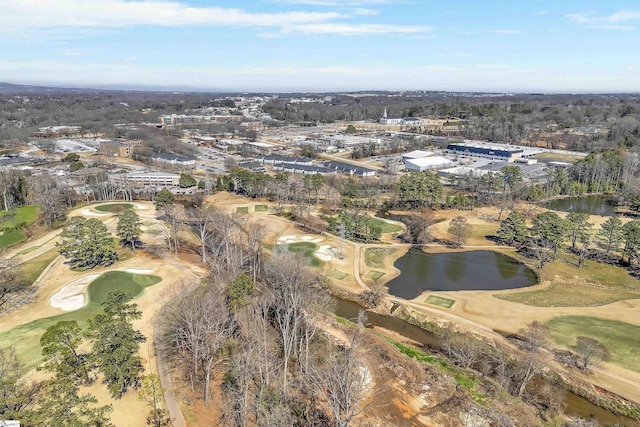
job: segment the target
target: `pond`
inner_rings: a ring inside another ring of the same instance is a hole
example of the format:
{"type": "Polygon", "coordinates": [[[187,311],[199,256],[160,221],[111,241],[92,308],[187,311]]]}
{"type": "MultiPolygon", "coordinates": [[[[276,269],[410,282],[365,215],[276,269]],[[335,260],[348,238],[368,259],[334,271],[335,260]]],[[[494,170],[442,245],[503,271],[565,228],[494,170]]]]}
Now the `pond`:
{"type": "Polygon", "coordinates": [[[407,299],[413,299],[425,291],[494,290],[500,290],[526,287],[537,283],[537,277],[535,273],[523,264],[512,258],[494,251],[471,251],[431,254],[412,248],[407,254],[397,260],[394,265],[402,272],[399,276],[387,283],[389,293],[395,296],[407,299]]]}
{"type": "Polygon", "coordinates": [[[576,212],[587,213],[592,215],[611,216],[615,214],[616,206],[607,202],[611,198],[603,195],[588,195],[586,196],[580,196],[554,199],[543,203],[543,206],[548,209],[566,212],[576,212]]]}

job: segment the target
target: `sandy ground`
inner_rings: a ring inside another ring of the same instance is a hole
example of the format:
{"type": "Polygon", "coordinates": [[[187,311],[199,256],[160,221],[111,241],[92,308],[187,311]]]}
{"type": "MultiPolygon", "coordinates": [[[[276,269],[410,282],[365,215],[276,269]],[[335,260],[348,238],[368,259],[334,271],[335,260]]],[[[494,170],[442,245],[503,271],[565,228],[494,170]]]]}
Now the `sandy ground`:
{"type": "Polygon", "coordinates": [[[90,274],[65,285],[50,298],[50,304],[52,307],[60,309],[64,311],[73,311],[83,307],[85,304],[85,289],[91,282],[99,276],[99,274],[90,274]]]}

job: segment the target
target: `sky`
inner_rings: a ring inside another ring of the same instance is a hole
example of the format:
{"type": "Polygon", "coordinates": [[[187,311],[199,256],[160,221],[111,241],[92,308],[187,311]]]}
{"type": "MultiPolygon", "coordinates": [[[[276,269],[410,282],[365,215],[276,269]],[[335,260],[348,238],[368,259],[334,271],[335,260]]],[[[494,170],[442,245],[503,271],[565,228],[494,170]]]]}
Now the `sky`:
{"type": "Polygon", "coordinates": [[[171,90],[193,89],[227,91],[309,92],[379,90],[429,90],[507,92],[640,92],[640,1],[599,0],[464,0],[452,1],[420,0],[143,0],[0,0],[0,82],[91,87],[122,85],[133,87],[159,87],[171,90]]]}

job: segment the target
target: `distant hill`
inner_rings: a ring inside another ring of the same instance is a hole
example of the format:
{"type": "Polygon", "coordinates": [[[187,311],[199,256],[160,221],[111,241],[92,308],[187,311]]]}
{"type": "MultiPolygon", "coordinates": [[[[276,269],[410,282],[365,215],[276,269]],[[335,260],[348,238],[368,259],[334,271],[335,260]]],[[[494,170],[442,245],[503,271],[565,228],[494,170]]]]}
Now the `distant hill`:
{"type": "Polygon", "coordinates": [[[95,92],[95,89],[75,88],[41,86],[33,85],[27,85],[15,84],[4,82],[0,82],[0,94],[17,94],[40,93],[74,93],[95,92]]]}
{"type": "Polygon", "coordinates": [[[191,87],[181,87],[173,88],[158,86],[120,85],[113,85],[79,88],[81,87],[62,87],[16,84],[5,82],[0,82],[0,94],[15,94],[56,93],[89,93],[112,92],[151,92],[164,93],[168,92],[191,93],[231,93],[213,90],[199,89],[191,87]]]}

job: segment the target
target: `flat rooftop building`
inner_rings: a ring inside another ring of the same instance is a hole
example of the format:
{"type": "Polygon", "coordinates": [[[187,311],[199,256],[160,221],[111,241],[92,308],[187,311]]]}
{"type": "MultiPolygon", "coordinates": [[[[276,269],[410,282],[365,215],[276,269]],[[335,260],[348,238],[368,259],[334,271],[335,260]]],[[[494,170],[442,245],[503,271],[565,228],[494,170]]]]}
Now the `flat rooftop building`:
{"type": "Polygon", "coordinates": [[[429,170],[446,168],[454,164],[451,160],[450,160],[440,156],[435,156],[431,157],[427,157],[411,159],[405,159],[404,163],[406,171],[418,171],[420,172],[429,170]]]}
{"type": "Polygon", "coordinates": [[[435,153],[431,151],[415,150],[410,152],[403,155],[402,158],[405,159],[417,159],[431,156],[435,154],[435,153]]]}
{"type": "Polygon", "coordinates": [[[324,166],[330,169],[334,170],[339,173],[350,175],[355,175],[364,177],[369,176],[375,176],[377,171],[363,167],[342,162],[330,161],[324,163],[324,166]]]}
{"type": "Polygon", "coordinates": [[[288,163],[278,163],[273,165],[273,170],[277,171],[293,173],[309,174],[332,175],[338,173],[334,170],[326,167],[315,165],[296,164],[288,163]]]}
{"type": "Polygon", "coordinates": [[[295,157],[271,154],[271,155],[258,156],[254,160],[261,163],[269,164],[284,163],[300,165],[312,165],[312,161],[310,158],[302,157],[295,157]]]}

